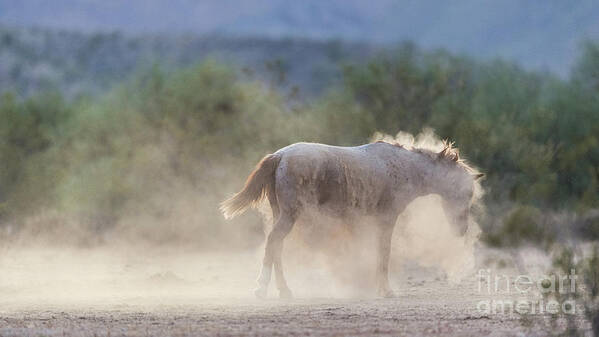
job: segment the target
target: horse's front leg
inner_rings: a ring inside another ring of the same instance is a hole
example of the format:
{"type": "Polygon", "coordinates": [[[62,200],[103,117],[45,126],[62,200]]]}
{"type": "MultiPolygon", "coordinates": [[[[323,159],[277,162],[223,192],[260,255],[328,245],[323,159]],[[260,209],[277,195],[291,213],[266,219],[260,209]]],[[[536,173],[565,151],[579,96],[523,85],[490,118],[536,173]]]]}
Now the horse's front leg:
{"type": "Polygon", "coordinates": [[[281,297],[291,297],[291,293],[287,286],[283,276],[281,256],[284,239],[293,227],[294,221],[293,217],[286,214],[281,214],[281,215],[275,224],[267,239],[262,269],[258,281],[258,289],[256,289],[255,294],[257,297],[262,298],[266,297],[267,293],[268,285],[270,281],[273,264],[275,264],[275,271],[277,278],[277,283],[281,297]]]}
{"type": "Polygon", "coordinates": [[[395,224],[395,220],[388,220],[379,223],[377,242],[378,246],[376,278],[377,282],[377,291],[379,296],[388,298],[396,296],[390,287],[388,275],[390,255],[392,234],[395,224]]]}

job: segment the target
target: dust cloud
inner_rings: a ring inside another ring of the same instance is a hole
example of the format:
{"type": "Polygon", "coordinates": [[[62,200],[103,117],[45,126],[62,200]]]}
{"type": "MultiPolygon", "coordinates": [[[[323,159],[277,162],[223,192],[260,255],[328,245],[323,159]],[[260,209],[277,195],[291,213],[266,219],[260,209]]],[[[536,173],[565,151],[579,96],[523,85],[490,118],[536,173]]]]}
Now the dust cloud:
{"type": "MultiPolygon", "coordinates": [[[[101,305],[114,306],[138,303],[157,305],[164,303],[201,303],[206,301],[253,300],[253,290],[261,263],[264,237],[269,228],[268,215],[263,219],[255,212],[249,212],[232,221],[225,222],[218,211],[218,203],[225,198],[225,191],[233,192],[239,188],[241,179],[218,189],[199,192],[174,180],[162,193],[150,197],[156,209],[133,208],[108,229],[90,226],[76,216],[63,214],[58,210],[49,210],[31,217],[17,229],[11,225],[2,227],[0,250],[0,306],[54,306],[101,305]]],[[[350,228],[333,219],[312,214],[296,225],[286,241],[283,255],[284,267],[289,285],[297,298],[364,297],[375,296],[374,276],[376,252],[372,228],[367,222],[350,228]]],[[[446,220],[438,196],[427,196],[414,201],[399,218],[393,237],[391,264],[391,286],[396,288],[401,279],[408,276],[405,265],[415,264],[436,270],[450,282],[458,282],[472,272],[479,229],[475,222],[471,222],[466,238],[456,238],[446,220]]],[[[401,132],[395,137],[378,134],[372,139],[394,140],[404,145],[439,150],[443,144],[430,129],[415,136],[401,132]]],[[[269,296],[277,295],[272,281],[269,296]]]]}

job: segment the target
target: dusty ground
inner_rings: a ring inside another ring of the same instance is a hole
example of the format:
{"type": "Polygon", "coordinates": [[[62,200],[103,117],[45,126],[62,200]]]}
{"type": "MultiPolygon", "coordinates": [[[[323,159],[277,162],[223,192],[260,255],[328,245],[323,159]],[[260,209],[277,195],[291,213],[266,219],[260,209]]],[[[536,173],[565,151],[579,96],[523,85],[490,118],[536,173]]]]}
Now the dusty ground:
{"type": "MultiPolygon", "coordinates": [[[[202,335],[331,335],[481,336],[547,335],[546,325],[525,326],[518,315],[481,313],[477,308],[478,301],[512,296],[503,294],[488,294],[477,289],[480,281],[474,272],[456,284],[449,282],[439,270],[407,262],[393,271],[392,285],[400,296],[394,299],[374,299],[367,295],[339,295],[333,282],[322,274],[314,273],[308,277],[306,271],[290,272],[290,284],[298,299],[290,301],[278,300],[272,290],[267,300],[260,301],[250,297],[258,262],[252,254],[244,255],[209,256],[177,253],[171,256],[164,254],[148,258],[123,258],[123,254],[110,254],[96,252],[32,251],[7,253],[0,260],[0,267],[4,272],[0,278],[0,336],[179,336],[202,335]]],[[[500,257],[486,264],[504,264],[500,257]]]]}
{"type": "Polygon", "coordinates": [[[38,308],[15,310],[2,313],[0,335],[5,336],[160,336],[217,335],[344,335],[419,335],[472,336],[490,335],[497,336],[512,336],[520,332],[525,332],[516,318],[473,316],[468,307],[470,303],[464,301],[451,303],[426,296],[403,296],[395,300],[330,300],[296,301],[287,303],[246,301],[235,303],[220,304],[199,301],[195,304],[179,305],[166,304],[157,306],[129,305],[125,304],[111,308],[102,307],[66,308],[38,308]]]}

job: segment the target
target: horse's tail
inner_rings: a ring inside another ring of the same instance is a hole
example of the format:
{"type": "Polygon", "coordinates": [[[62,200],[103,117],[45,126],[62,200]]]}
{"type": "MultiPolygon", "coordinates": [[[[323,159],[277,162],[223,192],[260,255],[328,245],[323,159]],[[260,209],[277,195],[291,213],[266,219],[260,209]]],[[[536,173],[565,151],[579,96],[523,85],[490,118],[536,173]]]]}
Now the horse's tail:
{"type": "MultiPolygon", "coordinates": [[[[220,209],[223,213],[226,219],[232,218],[244,212],[250,207],[254,207],[268,195],[271,202],[274,198],[275,187],[275,173],[281,158],[279,154],[269,154],[262,159],[248,177],[242,190],[220,204],[220,209]]],[[[277,205],[272,205],[272,201],[270,206],[279,206],[277,205]]]]}

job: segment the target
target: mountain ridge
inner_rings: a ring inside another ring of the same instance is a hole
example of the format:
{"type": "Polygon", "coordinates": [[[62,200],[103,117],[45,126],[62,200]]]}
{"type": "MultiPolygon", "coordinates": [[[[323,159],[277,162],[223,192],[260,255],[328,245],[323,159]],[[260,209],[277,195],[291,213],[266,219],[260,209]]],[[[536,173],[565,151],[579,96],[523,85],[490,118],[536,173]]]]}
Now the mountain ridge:
{"type": "Polygon", "coordinates": [[[249,2],[238,0],[207,1],[199,2],[184,0],[163,1],[153,0],[131,0],[126,2],[114,0],[58,0],[50,2],[42,0],[5,0],[0,3],[0,24],[25,27],[36,26],[91,32],[119,30],[126,33],[207,34],[216,33],[237,36],[263,36],[271,38],[298,37],[321,40],[335,38],[352,41],[365,41],[377,43],[394,43],[405,40],[410,40],[425,48],[444,48],[453,52],[464,53],[480,58],[499,57],[516,61],[529,68],[548,68],[562,75],[567,73],[576,56],[580,40],[599,38],[599,4],[590,0],[583,0],[571,3],[554,0],[546,1],[529,1],[507,0],[498,2],[469,0],[447,2],[391,1],[366,2],[355,0],[340,0],[291,2],[280,0],[261,0],[249,2]]]}

